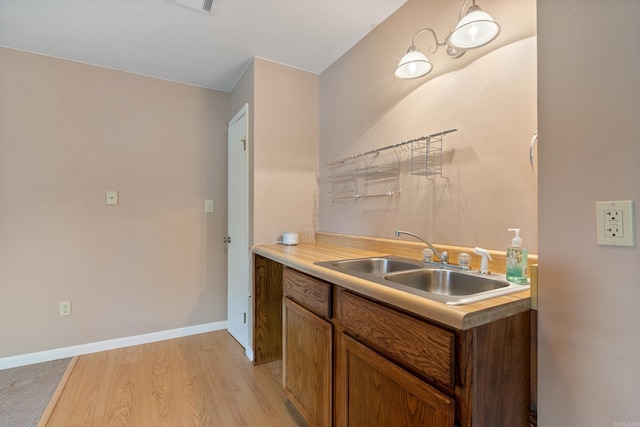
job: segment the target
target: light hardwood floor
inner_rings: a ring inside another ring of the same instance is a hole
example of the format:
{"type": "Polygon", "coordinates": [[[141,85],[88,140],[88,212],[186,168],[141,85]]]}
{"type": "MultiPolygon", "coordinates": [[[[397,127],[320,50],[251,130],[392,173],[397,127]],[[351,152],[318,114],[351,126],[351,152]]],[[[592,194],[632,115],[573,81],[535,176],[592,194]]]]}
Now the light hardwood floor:
{"type": "Polygon", "coordinates": [[[209,333],[80,356],[75,365],[47,423],[49,427],[66,426],[171,426],[251,426],[304,427],[304,422],[286,400],[281,387],[281,362],[274,362],[254,367],[245,356],[243,348],[224,330],[209,333]]]}

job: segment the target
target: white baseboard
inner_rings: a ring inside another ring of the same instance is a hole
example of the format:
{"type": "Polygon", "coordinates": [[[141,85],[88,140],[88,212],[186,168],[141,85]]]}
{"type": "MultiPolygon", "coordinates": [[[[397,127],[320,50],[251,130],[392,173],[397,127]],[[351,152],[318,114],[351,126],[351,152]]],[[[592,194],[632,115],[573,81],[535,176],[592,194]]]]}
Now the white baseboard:
{"type": "Polygon", "coordinates": [[[0,370],[70,357],[102,351],[142,344],[176,338],[203,333],[225,329],[227,328],[227,321],[222,321],[150,333],[139,335],[108,340],[55,349],[8,357],[0,358],[0,370]]]}

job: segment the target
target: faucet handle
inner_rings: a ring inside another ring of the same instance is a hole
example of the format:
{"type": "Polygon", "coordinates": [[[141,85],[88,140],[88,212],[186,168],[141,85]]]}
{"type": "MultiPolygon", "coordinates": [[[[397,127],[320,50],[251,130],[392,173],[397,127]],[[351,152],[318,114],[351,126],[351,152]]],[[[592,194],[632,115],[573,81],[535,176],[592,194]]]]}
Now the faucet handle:
{"type": "Polygon", "coordinates": [[[458,262],[463,271],[466,271],[470,270],[471,257],[469,254],[465,253],[460,253],[458,256],[458,262]]]}

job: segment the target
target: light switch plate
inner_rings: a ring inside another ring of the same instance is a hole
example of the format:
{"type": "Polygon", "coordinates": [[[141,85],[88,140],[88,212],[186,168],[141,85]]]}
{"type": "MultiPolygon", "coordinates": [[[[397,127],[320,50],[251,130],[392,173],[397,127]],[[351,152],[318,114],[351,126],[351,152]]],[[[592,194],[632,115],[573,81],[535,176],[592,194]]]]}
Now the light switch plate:
{"type": "Polygon", "coordinates": [[[596,223],[597,245],[620,246],[627,246],[631,247],[635,246],[635,241],[633,203],[632,199],[624,201],[602,201],[596,202],[596,223]]]}
{"type": "Polygon", "coordinates": [[[205,212],[210,213],[214,212],[214,205],[213,200],[205,200],[205,212]]]}

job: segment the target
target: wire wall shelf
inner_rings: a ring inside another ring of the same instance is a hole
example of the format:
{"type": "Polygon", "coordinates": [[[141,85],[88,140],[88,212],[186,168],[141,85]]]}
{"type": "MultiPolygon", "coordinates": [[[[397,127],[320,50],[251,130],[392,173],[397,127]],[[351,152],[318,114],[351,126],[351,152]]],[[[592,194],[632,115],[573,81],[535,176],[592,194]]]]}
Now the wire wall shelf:
{"type": "Polygon", "coordinates": [[[354,160],[349,160],[339,164],[332,165],[333,173],[331,176],[332,190],[330,196],[331,200],[345,200],[372,197],[391,196],[399,192],[399,167],[398,160],[391,164],[366,166],[362,164],[362,161],[354,160]]]}
{"type": "Polygon", "coordinates": [[[402,157],[405,150],[411,154],[411,174],[434,178],[442,175],[442,144],[444,135],[458,130],[455,128],[376,149],[327,163],[331,171],[330,178],[331,189],[329,193],[329,198],[334,201],[359,199],[373,197],[388,197],[400,193],[400,177],[402,157]],[[380,156],[382,152],[393,149],[394,156],[380,156]]]}

